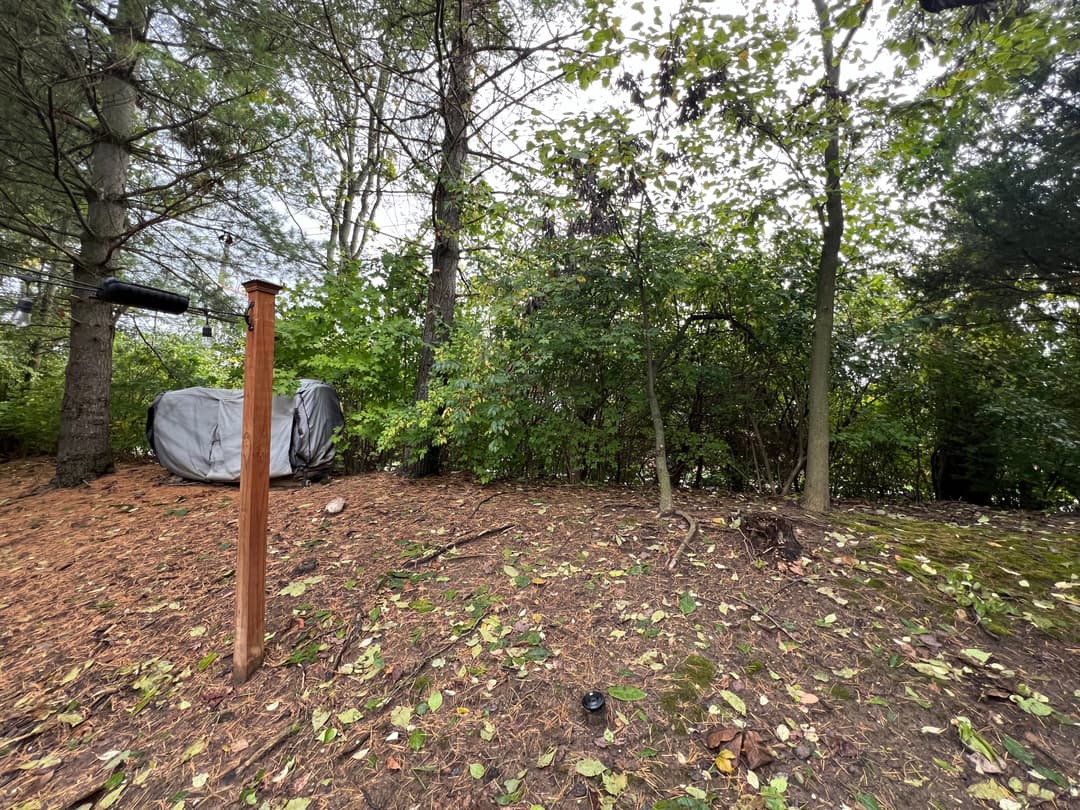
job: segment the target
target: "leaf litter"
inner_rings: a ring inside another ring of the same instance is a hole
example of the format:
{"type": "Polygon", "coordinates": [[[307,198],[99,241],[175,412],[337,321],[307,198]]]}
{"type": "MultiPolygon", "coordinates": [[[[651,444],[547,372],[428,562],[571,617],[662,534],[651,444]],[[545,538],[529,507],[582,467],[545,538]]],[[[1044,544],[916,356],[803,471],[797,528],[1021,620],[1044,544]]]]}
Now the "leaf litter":
{"type": "Polygon", "coordinates": [[[994,513],[962,506],[840,504],[826,519],[808,516],[788,500],[683,492],[679,503],[700,531],[684,549],[685,522],[656,517],[652,494],[569,486],[477,482],[462,474],[421,481],[378,473],[270,492],[266,663],[248,684],[234,690],[231,677],[237,489],[179,482],[157,467],[133,464],[75,491],[48,490],[49,465],[31,460],[0,465],[0,804],[11,808],[112,807],[403,808],[407,807],[894,808],[910,806],[1001,807],[1069,806],[1080,800],[1080,607],[1080,530],[1072,516],[994,513]],[[600,712],[585,712],[580,697],[593,689],[609,697],[600,712]]]}

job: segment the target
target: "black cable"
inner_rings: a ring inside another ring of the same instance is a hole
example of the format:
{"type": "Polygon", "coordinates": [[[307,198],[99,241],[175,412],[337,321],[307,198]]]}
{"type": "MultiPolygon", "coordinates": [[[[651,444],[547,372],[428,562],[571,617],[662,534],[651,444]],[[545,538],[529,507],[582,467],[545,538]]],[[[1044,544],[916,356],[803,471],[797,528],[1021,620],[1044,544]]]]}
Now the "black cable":
{"type": "MultiPolygon", "coordinates": [[[[98,293],[98,287],[85,284],[61,277],[39,271],[26,269],[10,263],[0,260],[0,265],[21,270],[19,273],[8,273],[0,271],[0,277],[15,278],[25,281],[73,289],[81,292],[98,293]]],[[[241,312],[214,309],[207,307],[188,307],[188,312],[205,318],[209,317],[224,322],[243,319],[245,315],[241,312]]]]}
{"type": "Polygon", "coordinates": [[[131,321],[139,337],[155,356],[162,367],[173,380],[179,384],[183,384],[181,380],[174,372],[170,366],[166,363],[157,350],[146,338],[138,324],[137,319],[132,318],[131,321]]]}

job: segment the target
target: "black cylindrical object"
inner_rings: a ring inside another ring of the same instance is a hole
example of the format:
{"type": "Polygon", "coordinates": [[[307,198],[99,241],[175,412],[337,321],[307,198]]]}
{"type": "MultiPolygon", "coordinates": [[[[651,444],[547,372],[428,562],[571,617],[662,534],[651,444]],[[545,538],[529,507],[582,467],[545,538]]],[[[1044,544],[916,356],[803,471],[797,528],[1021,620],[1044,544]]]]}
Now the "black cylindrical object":
{"type": "Polygon", "coordinates": [[[110,276],[100,283],[95,294],[99,299],[112,303],[175,314],[183,314],[189,307],[189,298],[179,294],[143,285],[121,281],[110,276]]]}
{"type": "Polygon", "coordinates": [[[604,692],[597,690],[593,690],[584,694],[581,699],[581,703],[583,710],[583,718],[585,725],[598,731],[606,728],[608,720],[608,708],[604,692]]]}
{"type": "Polygon", "coordinates": [[[990,0],[920,0],[923,9],[931,13],[938,13],[942,11],[955,8],[989,4],[990,0]]]}

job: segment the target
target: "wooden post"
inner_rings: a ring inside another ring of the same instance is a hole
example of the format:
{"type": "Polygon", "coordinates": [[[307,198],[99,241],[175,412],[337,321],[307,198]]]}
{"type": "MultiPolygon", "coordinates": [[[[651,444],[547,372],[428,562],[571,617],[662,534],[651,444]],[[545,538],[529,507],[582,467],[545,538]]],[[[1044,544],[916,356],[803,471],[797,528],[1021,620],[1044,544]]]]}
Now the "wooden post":
{"type": "Polygon", "coordinates": [[[236,615],[233,662],[233,681],[235,685],[243,684],[262,664],[264,652],[267,513],[269,493],[270,444],[273,372],[275,297],[281,286],[260,280],[253,280],[243,283],[249,298],[247,317],[248,331],[246,340],[240,488],[239,537],[236,570],[236,615]]]}

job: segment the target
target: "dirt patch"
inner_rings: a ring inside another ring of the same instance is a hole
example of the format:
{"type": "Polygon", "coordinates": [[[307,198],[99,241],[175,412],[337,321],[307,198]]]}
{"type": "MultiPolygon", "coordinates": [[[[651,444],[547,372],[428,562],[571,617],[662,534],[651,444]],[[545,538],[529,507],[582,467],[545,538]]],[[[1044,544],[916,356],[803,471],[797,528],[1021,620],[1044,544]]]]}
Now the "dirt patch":
{"type": "Polygon", "coordinates": [[[230,686],[238,489],[181,483],[156,466],[132,465],[78,490],[52,491],[48,464],[34,461],[0,466],[0,805],[21,808],[106,807],[427,808],[432,807],[841,808],[1080,806],[1080,539],[1072,517],[1004,514],[956,506],[897,508],[844,503],[826,521],[808,516],[788,501],[682,493],[678,505],[699,524],[699,534],[667,568],[687,529],[683,519],[657,519],[651,494],[598,488],[476,483],[464,475],[414,481],[383,473],[270,492],[267,665],[245,686],[230,686]],[[777,522],[790,527],[797,547],[786,541],[771,549],[740,527],[777,522]],[[591,689],[606,695],[604,708],[587,712],[580,700],[591,689]],[[333,516],[324,507],[338,497],[346,508],[333,516]]]}

